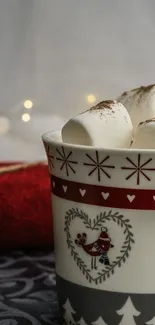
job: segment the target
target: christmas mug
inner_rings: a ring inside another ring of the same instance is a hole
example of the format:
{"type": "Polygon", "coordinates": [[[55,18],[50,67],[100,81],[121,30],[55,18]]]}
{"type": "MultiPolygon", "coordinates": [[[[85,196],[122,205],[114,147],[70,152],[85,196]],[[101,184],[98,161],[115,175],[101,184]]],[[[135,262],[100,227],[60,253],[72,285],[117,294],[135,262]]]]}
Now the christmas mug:
{"type": "Polygon", "coordinates": [[[47,156],[51,180],[52,204],[53,208],[56,261],[57,290],[61,313],[64,323],[68,325],[92,325],[110,325],[155,324],[155,154],[154,150],[105,149],[94,147],[71,145],[62,143],[60,132],[49,132],[42,136],[47,156]]]}

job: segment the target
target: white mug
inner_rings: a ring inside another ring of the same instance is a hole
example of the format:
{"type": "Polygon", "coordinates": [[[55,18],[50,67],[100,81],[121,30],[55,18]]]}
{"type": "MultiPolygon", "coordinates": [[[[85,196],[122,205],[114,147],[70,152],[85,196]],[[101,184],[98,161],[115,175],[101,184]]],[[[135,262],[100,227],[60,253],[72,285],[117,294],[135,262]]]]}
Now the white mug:
{"type": "Polygon", "coordinates": [[[78,145],[71,145],[62,143],[59,132],[50,132],[42,136],[47,155],[51,180],[52,201],[54,221],[54,229],[56,260],[57,289],[61,313],[65,324],[109,325],[120,324],[130,325],[135,324],[155,324],[155,151],[147,150],[105,149],[94,147],[78,145]]]}

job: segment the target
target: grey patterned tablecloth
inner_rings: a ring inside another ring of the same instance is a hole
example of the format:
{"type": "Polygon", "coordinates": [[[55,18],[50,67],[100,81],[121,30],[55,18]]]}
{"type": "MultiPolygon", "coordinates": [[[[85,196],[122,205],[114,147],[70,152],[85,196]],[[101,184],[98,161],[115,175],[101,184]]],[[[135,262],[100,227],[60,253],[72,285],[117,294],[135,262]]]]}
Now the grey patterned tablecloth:
{"type": "Polygon", "coordinates": [[[9,254],[0,255],[0,325],[43,325],[52,324],[56,325],[60,323],[58,309],[57,298],[55,286],[54,254],[46,252],[37,252],[25,253],[21,251],[17,251],[9,254]]]}

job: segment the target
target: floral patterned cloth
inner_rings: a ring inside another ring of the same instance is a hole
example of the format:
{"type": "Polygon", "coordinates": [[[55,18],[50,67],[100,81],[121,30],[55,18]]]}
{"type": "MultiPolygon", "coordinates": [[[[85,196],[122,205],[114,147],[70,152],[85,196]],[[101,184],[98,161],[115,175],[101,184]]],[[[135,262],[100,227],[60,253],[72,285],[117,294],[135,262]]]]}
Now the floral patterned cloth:
{"type": "Polygon", "coordinates": [[[16,325],[20,324],[25,325],[42,325],[51,324],[56,325],[60,324],[56,292],[55,281],[54,254],[49,252],[31,252],[31,253],[19,251],[4,255],[0,254],[0,325],[16,325]]]}

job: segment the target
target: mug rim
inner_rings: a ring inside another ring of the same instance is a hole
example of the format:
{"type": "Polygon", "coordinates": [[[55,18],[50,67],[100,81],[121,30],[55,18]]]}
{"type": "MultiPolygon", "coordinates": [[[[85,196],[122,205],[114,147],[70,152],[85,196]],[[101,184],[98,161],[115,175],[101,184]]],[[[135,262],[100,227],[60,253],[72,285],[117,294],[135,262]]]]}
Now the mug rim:
{"type": "Polygon", "coordinates": [[[84,150],[90,151],[95,150],[99,151],[112,153],[116,154],[120,153],[142,153],[147,154],[145,153],[155,154],[155,149],[150,149],[126,148],[107,148],[96,146],[91,146],[75,144],[71,144],[60,141],[61,140],[52,139],[52,135],[57,133],[61,131],[62,130],[54,130],[50,131],[43,133],[42,137],[42,141],[50,144],[62,146],[65,148],[81,150],[83,151],[84,150]]]}

